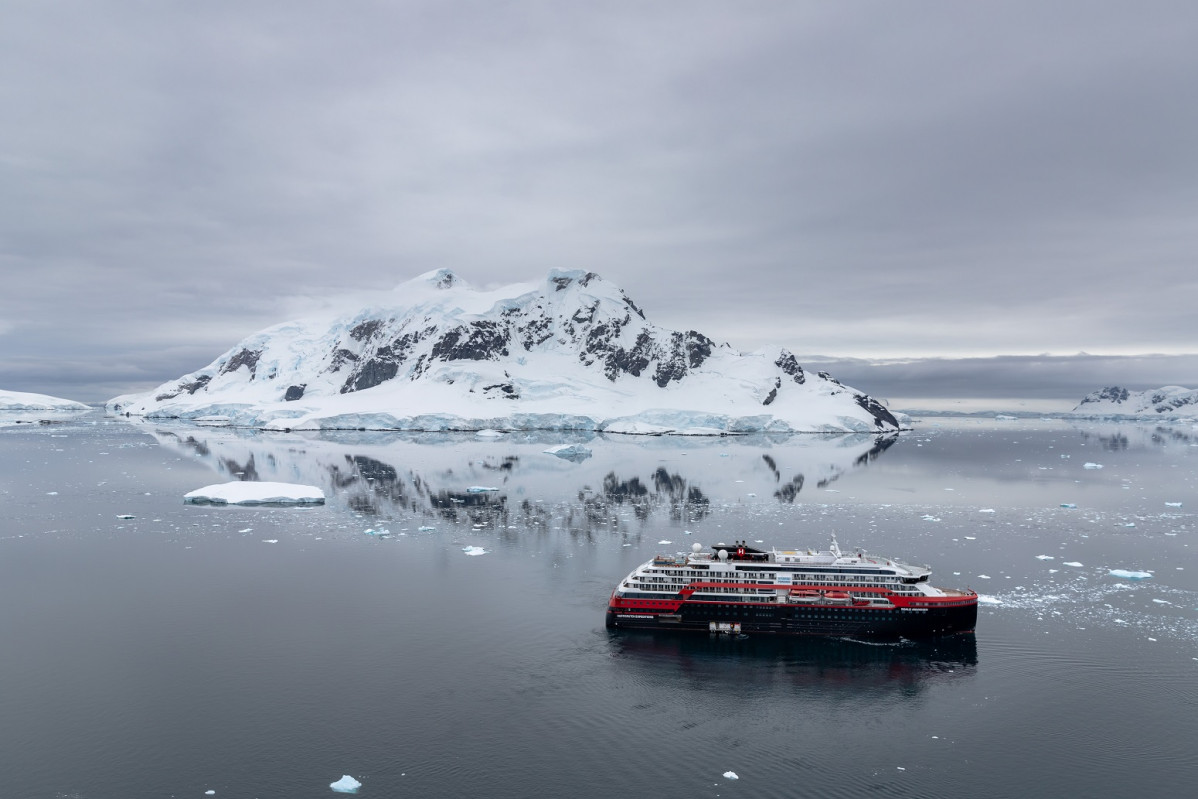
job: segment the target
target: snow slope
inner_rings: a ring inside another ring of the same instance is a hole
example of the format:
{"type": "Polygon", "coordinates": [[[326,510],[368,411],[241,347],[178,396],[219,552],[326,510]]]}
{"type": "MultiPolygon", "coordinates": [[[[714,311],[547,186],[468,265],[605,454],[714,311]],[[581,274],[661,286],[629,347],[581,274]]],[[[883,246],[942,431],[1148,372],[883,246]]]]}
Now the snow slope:
{"type": "Polygon", "coordinates": [[[67,399],[41,394],[0,390],[0,411],[29,411],[33,410],[70,411],[89,410],[88,406],[82,403],[67,399]]]}
{"type": "Polygon", "coordinates": [[[1198,391],[1178,386],[1168,386],[1146,391],[1131,391],[1114,385],[1089,394],[1070,412],[1077,416],[1112,418],[1150,418],[1155,419],[1181,417],[1190,417],[1198,415],[1198,391]]]}
{"type": "Polygon", "coordinates": [[[158,418],[228,417],[232,424],[270,429],[529,430],[598,430],[629,433],[720,434],[752,432],[880,432],[898,429],[900,423],[880,403],[822,373],[807,373],[785,349],[742,354],[695,331],[673,331],[655,326],[620,288],[593,273],[552,271],[544,281],[489,291],[477,291],[448,270],[438,270],[402,284],[373,306],[333,318],[299,320],[271,327],[245,339],[206,367],[145,394],[120,396],[107,402],[108,412],[158,418]]]}

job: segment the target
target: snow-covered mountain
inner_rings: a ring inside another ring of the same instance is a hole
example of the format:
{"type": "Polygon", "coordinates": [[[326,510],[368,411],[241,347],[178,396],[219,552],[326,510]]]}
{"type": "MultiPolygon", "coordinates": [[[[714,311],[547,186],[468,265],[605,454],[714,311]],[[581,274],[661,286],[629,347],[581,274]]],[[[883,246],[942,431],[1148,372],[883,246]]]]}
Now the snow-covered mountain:
{"type": "Polygon", "coordinates": [[[1198,416],[1198,391],[1178,386],[1168,386],[1146,391],[1132,391],[1114,385],[1089,394],[1073,409],[1072,413],[1088,417],[1145,417],[1155,419],[1182,416],[1198,416]]]}
{"type": "Polygon", "coordinates": [[[0,411],[77,411],[88,410],[89,406],[72,400],[41,394],[0,390],[0,411]]]}
{"type": "Polygon", "coordinates": [[[339,317],[288,322],[249,336],[206,367],[145,394],[120,396],[107,402],[109,412],[160,418],[227,417],[232,424],[277,429],[578,429],[633,433],[882,432],[900,428],[897,419],[877,401],[823,373],[809,374],[785,348],[744,355],[693,330],[678,332],[653,325],[623,290],[593,273],[552,271],[544,282],[477,291],[449,270],[437,270],[402,284],[376,305],[339,317]]]}

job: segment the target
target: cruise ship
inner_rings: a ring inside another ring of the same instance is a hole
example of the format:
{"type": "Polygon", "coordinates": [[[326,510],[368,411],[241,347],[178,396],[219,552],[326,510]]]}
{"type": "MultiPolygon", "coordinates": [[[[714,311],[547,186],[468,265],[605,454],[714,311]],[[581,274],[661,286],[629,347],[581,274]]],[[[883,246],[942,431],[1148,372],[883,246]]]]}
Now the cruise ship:
{"type": "Polygon", "coordinates": [[[928,584],[931,568],[861,551],[843,552],[833,537],[829,550],[761,550],[741,541],[715,545],[705,553],[701,544],[694,544],[690,554],[659,555],[635,569],[613,590],[606,614],[606,627],[620,629],[676,630],[724,634],[824,635],[881,638],[920,638],[973,631],[976,624],[978,596],[974,591],[936,588],[928,584]]]}

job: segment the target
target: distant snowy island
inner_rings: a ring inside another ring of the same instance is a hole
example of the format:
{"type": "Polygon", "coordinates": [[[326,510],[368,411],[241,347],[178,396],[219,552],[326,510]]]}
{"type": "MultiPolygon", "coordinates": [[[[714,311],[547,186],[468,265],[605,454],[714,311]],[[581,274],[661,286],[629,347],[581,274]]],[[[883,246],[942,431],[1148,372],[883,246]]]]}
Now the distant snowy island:
{"type": "Polygon", "coordinates": [[[1070,416],[1092,418],[1137,419],[1169,419],[1198,416],[1198,391],[1178,386],[1167,386],[1156,389],[1141,391],[1133,391],[1113,385],[1094,392],[1085,397],[1071,412],[1070,416]]]}
{"type": "Polygon", "coordinates": [[[692,330],[681,332],[654,326],[623,290],[590,271],[552,271],[544,281],[485,291],[475,289],[449,270],[437,270],[402,284],[371,306],[336,317],[299,320],[271,327],[241,341],[206,367],[143,394],[124,395],[107,401],[106,412],[157,419],[223,419],[231,425],[276,430],[584,430],[637,434],[723,435],[759,432],[890,433],[907,425],[879,402],[823,373],[808,372],[783,348],[744,354],[692,330]]]}
{"type": "Polygon", "coordinates": [[[89,410],[89,406],[83,403],[42,394],[0,390],[0,411],[82,411],[89,410]]]}

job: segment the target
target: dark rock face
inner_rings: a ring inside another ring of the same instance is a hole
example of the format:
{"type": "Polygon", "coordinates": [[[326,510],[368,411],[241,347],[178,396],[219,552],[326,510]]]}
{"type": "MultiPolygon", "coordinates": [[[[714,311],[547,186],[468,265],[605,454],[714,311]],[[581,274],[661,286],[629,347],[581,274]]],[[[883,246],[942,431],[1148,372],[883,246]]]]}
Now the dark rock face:
{"type": "Polygon", "coordinates": [[[200,375],[193,382],[179,384],[176,391],[160,394],[155,397],[156,401],[161,401],[174,398],[185,392],[193,395],[198,391],[202,389],[210,383],[212,379],[212,375],[200,375]]]}
{"type": "Polygon", "coordinates": [[[495,322],[483,320],[451,329],[442,336],[433,346],[431,354],[433,358],[445,361],[466,360],[496,360],[509,354],[508,346],[509,340],[508,331],[495,322]]]}
{"type": "Polygon", "coordinates": [[[398,363],[390,357],[390,353],[385,353],[364,363],[354,371],[347,383],[342,386],[341,393],[345,393],[372,388],[394,378],[398,372],[398,363]]]}
{"type": "Polygon", "coordinates": [[[1128,389],[1116,386],[1110,386],[1089,395],[1083,399],[1081,404],[1108,401],[1118,404],[1125,402],[1129,398],[1130,394],[1128,389]]]}
{"type": "Polygon", "coordinates": [[[763,402],[763,406],[768,406],[776,399],[778,391],[781,386],[781,378],[776,378],[774,387],[770,391],[766,398],[763,402]]]}
{"type": "Polygon", "coordinates": [[[896,428],[899,427],[899,423],[890,411],[873,398],[863,394],[858,394],[854,399],[859,406],[874,417],[876,427],[881,428],[885,425],[890,425],[896,428]]]}
{"type": "Polygon", "coordinates": [[[306,389],[306,384],[289,386],[285,393],[284,398],[285,401],[295,401],[302,398],[306,389]]]}
{"type": "Polygon", "coordinates": [[[793,354],[783,349],[775,363],[784,373],[790,375],[796,384],[803,384],[806,379],[804,371],[793,354]]]}
{"type": "Polygon", "coordinates": [[[219,374],[228,374],[236,371],[242,366],[247,366],[251,374],[251,378],[255,376],[257,364],[261,356],[261,351],[254,351],[246,349],[241,349],[229,359],[221,370],[219,374]]]}

